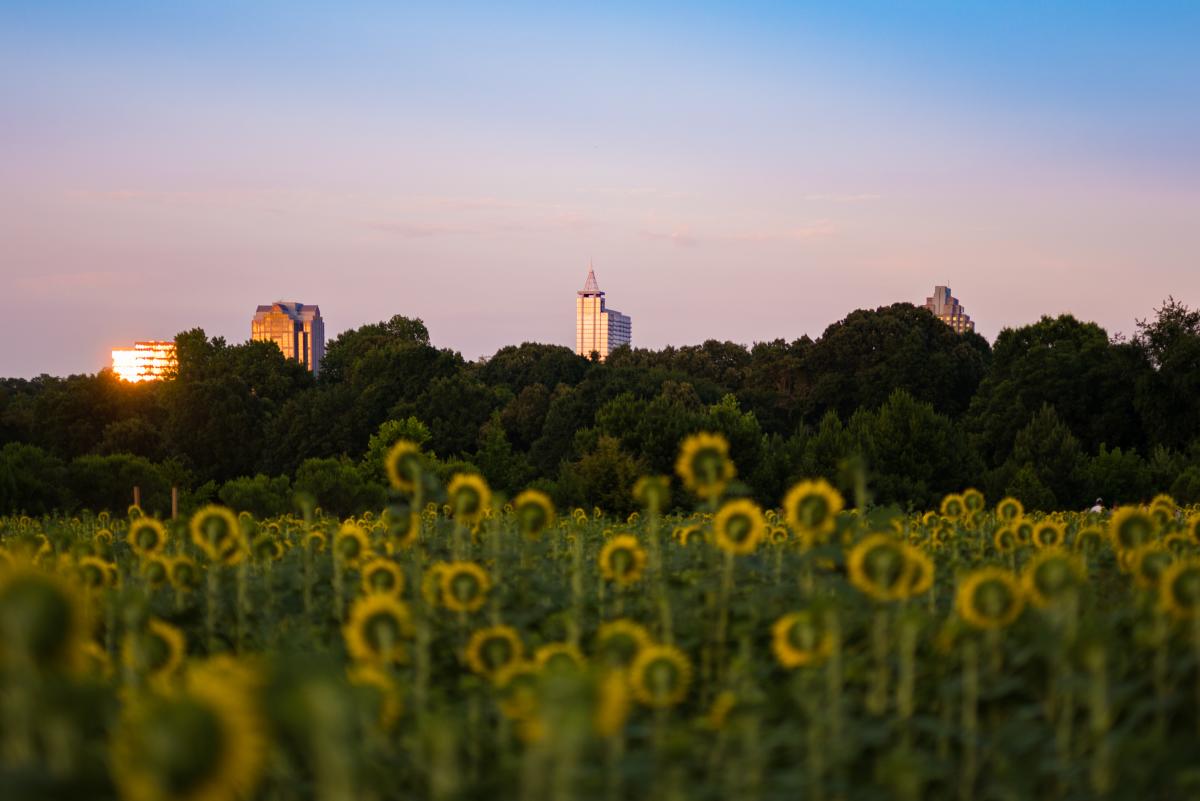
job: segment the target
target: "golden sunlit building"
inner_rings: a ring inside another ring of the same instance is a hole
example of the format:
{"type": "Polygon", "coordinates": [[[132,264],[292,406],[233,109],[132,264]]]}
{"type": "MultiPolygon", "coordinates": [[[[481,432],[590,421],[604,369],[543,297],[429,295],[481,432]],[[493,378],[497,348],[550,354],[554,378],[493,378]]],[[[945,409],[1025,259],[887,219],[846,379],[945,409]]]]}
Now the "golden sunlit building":
{"type": "Polygon", "coordinates": [[[974,331],[974,324],[957,298],[951,296],[951,289],[947,286],[935,286],[934,295],[926,298],[924,307],[953,329],[960,334],[969,331],[974,331]]]}
{"type": "Polygon", "coordinates": [[[593,270],[590,265],[584,288],[577,292],[577,324],[575,353],[590,358],[594,352],[603,362],[614,348],[631,343],[631,318],[615,310],[606,308],[604,294],[599,288],[593,270]]]}
{"type": "Polygon", "coordinates": [[[259,305],[251,324],[251,340],[276,342],[286,358],[295,360],[305,365],[315,376],[318,372],[324,353],[324,333],[323,320],[318,306],[291,302],[279,301],[269,305],[259,305]]]}
{"type": "Polygon", "coordinates": [[[112,349],[112,369],[118,378],[131,382],[137,382],[162,379],[174,375],[177,368],[176,348],[174,341],[146,341],[135,343],[132,347],[112,349]]]}

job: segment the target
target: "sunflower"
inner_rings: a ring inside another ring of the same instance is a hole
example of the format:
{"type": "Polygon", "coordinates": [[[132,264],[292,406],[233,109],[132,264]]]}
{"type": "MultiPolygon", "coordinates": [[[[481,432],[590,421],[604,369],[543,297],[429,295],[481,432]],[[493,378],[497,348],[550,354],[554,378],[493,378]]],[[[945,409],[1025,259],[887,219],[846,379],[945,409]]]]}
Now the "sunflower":
{"type": "Polygon", "coordinates": [[[1200,616],[1200,558],[1193,557],[1177,560],[1168,566],[1162,573],[1158,583],[1161,607],[1177,619],[1194,619],[1200,616]]]}
{"type": "Polygon", "coordinates": [[[654,476],[642,476],[635,483],[633,490],[633,496],[643,507],[656,513],[669,506],[670,492],[670,480],[668,476],[656,475],[654,476]]]}
{"type": "Polygon", "coordinates": [[[675,646],[658,644],[642,648],[630,667],[629,680],[634,697],[644,705],[655,708],[669,707],[680,703],[686,696],[692,677],[692,668],[685,654],[675,646]]]}
{"type": "Polygon", "coordinates": [[[473,612],[483,607],[486,602],[492,585],[490,577],[484,569],[475,563],[462,561],[447,563],[441,566],[438,578],[441,602],[449,610],[459,612],[473,612]]]}
{"type": "Polygon", "coordinates": [[[262,563],[278,561],[283,557],[285,550],[283,543],[276,537],[268,533],[264,533],[255,539],[251,547],[252,552],[256,560],[262,563]]]}
{"type": "Polygon", "coordinates": [[[851,549],[847,557],[847,570],[850,582],[861,591],[880,602],[905,598],[912,583],[913,565],[905,551],[905,544],[886,534],[874,534],[865,538],[851,549]]]}
{"type": "Polygon", "coordinates": [[[356,523],[347,520],[339,529],[335,537],[333,546],[335,555],[345,567],[354,568],[374,557],[370,540],[365,530],[356,523]]]}
{"type": "Polygon", "coordinates": [[[186,650],[186,637],[179,628],[156,618],[150,618],[141,631],[129,631],[125,634],[121,651],[121,660],[126,667],[151,679],[162,679],[172,675],[182,665],[186,650]]]}
{"type": "Polygon", "coordinates": [[[447,489],[449,504],[456,519],[468,525],[473,525],[483,518],[491,505],[491,490],[482,476],[469,473],[456,473],[452,478],[447,489]]]}
{"type": "Polygon", "coordinates": [[[538,691],[539,669],[536,664],[522,660],[514,660],[495,671],[492,678],[500,710],[508,719],[519,720],[529,717],[536,712],[538,704],[538,691]]]}
{"type": "Polygon", "coordinates": [[[956,598],[956,607],[961,618],[970,625],[983,629],[1001,628],[1010,625],[1020,616],[1024,606],[1024,598],[1020,581],[1009,571],[996,567],[984,567],[969,574],[959,587],[956,598]]]}
{"type": "Polygon", "coordinates": [[[488,678],[493,678],[503,669],[511,664],[518,662],[523,658],[524,650],[521,640],[515,629],[503,624],[476,630],[471,636],[466,647],[464,657],[469,668],[475,673],[488,678]]]}
{"type": "Polygon", "coordinates": [[[1036,523],[1032,532],[1032,543],[1039,548],[1061,547],[1065,542],[1065,528],[1062,523],[1047,519],[1036,523]]]}
{"type": "Polygon", "coordinates": [[[788,669],[817,665],[824,661],[832,651],[833,643],[833,635],[824,625],[822,620],[811,610],[803,610],[785,615],[777,620],[772,627],[772,649],[780,665],[788,669]]]}
{"type": "Polygon", "coordinates": [[[156,519],[142,516],[132,521],[125,537],[134,552],[141,558],[146,558],[152,555],[160,553],[165,547],[167,542],[167,534],[165,526],[156,519]]]}
{"type": "Polygon", "coordinates": [[[229,508],[214,505],[210,505],[202,508],[193,515],[190,522],[190,530],[193,543],[202,550],[211,561],[231,565],[236,564],[243,559],[246,548],[245,537],[238,519],[229,508]]]}
{"type": "Polygon", "coordinates": [[[940,514],[945,518],[952,521],[957,521],[964,517],[968,512],[964,498],[961,494],[948,494],[943,499],[940,505],[940,514]]]}
{"type": "Polygon", "coordinates": [[[387,672],[376,665],[368,663],[358,663],[347,668],[347,677],[350,685],[363,691],[373,697],[364,700],[369,700],[373,708],[377,708],[376,722],[381,730],[386,731],[390,730],[401,716],[403,708],[400,689],[395,679],[387,672]]]}
{"type": "Polygon", "coordinates": [[[706,500],[720,496],[728,484],[736,475],[736,467],[729,457],[729,442],[723,435],[706,432],[701,432],[688,436],[682,443],[675,467],[686,488],[702,499],[706,500]]]}
{"type": "Polygon", "coordinates": [[[399,597],[403,592],[405,583],[403,571],[397,563],[389,559],[379,558],[373,558],[361,568],[361,585],[364,593],[382,593],[389,594],[399,597]]]}
{"type": "Polygon", "coordinates": [[[1186,527],[1187,535],[1193,544],[1200,545],[1200,513],[1190,517],[1187,522],[1186,527]]]}
{"type": "Polygon", "coordinates": [[[348,652],[353,659],[376,664],[406,661],[407,653],[404,640],[412,636],[411,617],[407,606],[393,595],[376,593],[360,597],[353,603],[348,620],[342,629],[348,652]]]}
{"type": "Polygon", "coordinates": [[[1176,502],[1170,495],[1164,494],[1159,494],[1152,499],[1149,510],[1151,514],[1160,526],[1165,526],[1174,518],[1178,509],[1176,502]]]}
{"type": "Polygon", "coordinates": [[[78,583],[90,592],[95,592],[112,585],[112,574],[110,570],[110,563],[105,560],[95,556],[87,556],[82,558],[77,562],[74,573],[78,583]]]}
{"type": "Polygon", "coordinates": [[[975,488],[969,488],[962,493],[962,500],[967,513],[972,516],[976,516],[984,512],[986,503],[984,494],[975,488]]]}
{"type": "Polygon", "coordinates": [[[535,651],[534,660],[538,667],[548,671],[567,670],[576,670],[582,668],[585,664],[584,657],[577,646],[568,642],[553,642],[541,646],[535,651]]]}
{"type": "Polygon", "coordinates": [[[321,530],[313,529],[305,534],[303,542],[306,549],[312,553],[323,553],[327,545],[327,538],[325,533],[321,530]]]}
{"type": "Polygon", "coordinates": [[[787,494],[783,502],[783,506],[787,521],[795,533],[808,543],[821,540],[834,531],[837,516],[844,506],[844,499],[824,478],[813,481],[802,481],[793,486],[787,494]]]}
{"type": "Polygon", "coordinates": [[[94,536],[95,541],[103,546],[111,546],[114,538],[111,530],[106,528],[104,529],[100,529],[94,536]]]}
{"type": "Polygon", "coordinates": [[[790,533],[786,527],[782,526],[771,526],[767,535],[767,541],[772,545],[779,546],[786,545],[790,538],[790,533]]]}
{"type": "Polygon", "coordinates": [[[600,661],[609,666],[624,667],[630,665],[640,651],[651,644],[652,639],[644,626],[626,618],[622,618],[601,624],[595,637],[595,650],[600,661]]]}
{"type": "Polygon", "coordinates": [[[418,541],[421,530],[422,520],[421,515],[408,506],[400,504],[393,504],[385,509],[382,518],[384,529],[389,540],[395,548],[408,548],[418,541]]]}
{"type": "Polygon", "coordinates": [[[169,582],[170,565],[171,557],[163,555],[154,555],[146,558],[142,565],[141,572],[148,586],[155,589],[161,587],[169,582]]]}
{"type": "Polygon", "coordinates": [[[549,497],[544,493],[535,489],[528,489],[517,495],[513,502],[513,511],[517,521],[518,528],[523,535],[530,539],[536,539],[547,529],[553,525],[555,520],[555,509],[549,497]]]}
{"type": "Polygon", "coordinates": [[[1194,546],[1188,534],[1182,531],[1174,531],[1163,538],[1162,543],[1177,556],[1185,555],[1189,553],[1193,550],[1194,546]]]}
{"type": "Polygon", "coordinates": [[[14,565],[0,573],[0,667],[26,665],[39,669],[74,668],[80,664],[84,646],[89,640],[90,625],[84,598],[72,584],[58,575],[22,565],[14,565]]]}
{"type": "Polygon", "coordinates": [[[1135,507],[1125,506],[1114,512],[1109,524],[1109,536],[1114,549],[1120,554],[1128,553],[1153,540],[1157,534],[1157,525],[1155,519],[1149,514],[1135,507]]]}
{"type": "Polygon", "coordinates": [[[1175,560],[1175,554],[1159,542],[1150,542],[1126,553],[1124,561],[1138,586],[1146,590],[1153,590],[1157,588],[1163,573],[1175,560]]]}
{"type": "Polygon", "coordinates": [[[1072,545],[1074,550],[1086,553],[1091,553],[1097,551],[1105,540],[1106,535],[1103,529],[1097,526],[1086,526],[1075,533],[1072,545]]]}
{"type": "Polygon", "coordinates": [[[265,766],[268,745],[266,726],[253,688],[239,679],[239,674],[209,664],[189,669],[183,690],[161,695],[145,695],[126,705],[113,735],[110,750],[113,778],[121,796],[129,801],[234,801],[253,797],[265,766]]]}
{"type": "Polygon", "coordinates": [[[609,539],[599,553],[598,560],[602,576],[607,580],[615,582],[619,586],[628,586],[640,580],[647,561],[647,555],[633,535],[621,534],[609,539]]]}
{"type": "Polygon", "coordinates": [[[1024,514],[1024,507],[1018,499],[1011,497],[1006,497],[999,502],[996,507],[996,515],[997,519],[1008,523],[1012,523],[1020,519],[1024,514]]]}
{"type": "Polygon", "coordinates": [[[189,591],[199,586],[201,577],[200,570],[196,564],[189,556],[179,555],[172,558],[169,563],[169,581],[176,590],[189,591]]]}
{"type": "Polygon", "coordinates": [[[1014,530],[1018,546],[1027,546],[1032,544],[1035,525],[1034,521],[1028,518],[1022,518],[1015,523],[1014,530]]]}
{"type": "Polygon", "coordinates": [[[701,528],[695,525],[684,525],[675,527],[672,532],[672,537],[682,546],[686,547],[689,541],[701,528]]]}
{"type": "Polygon", "coordinates": [[[1080,587],[1086,580],[1086,568],[1081,558],[1059,547],[1050,547],[1039,550],[1025,566],[1022,575],[1022,582],[1028,598],[1035,606],[1044,607],[1048,606],[1068,592],[1080,587]]]}
{"type": "Polygon", "coordinates": [[[753,552],[767,533],[767,525],[759,506],[751,500],[745,498],[730,501],[722,505],[714,519],[714,542],[721,550],[734,555],[745,555],[753,552]]]}
{"type": "Polygon", "coordinates": [[[423,463],[420,447],[415,443],[405,439],[401,439],[392,445],[385,457],[385,469],[390,483],[393,488],[402,492],[410,493],[414,492],[420,479],[423,463]]]}
{"type": "Polygon", "coordinates": [[[1007,554],[1015,550],[1018,544],[1017,535],[1013,527],[1007,525],[997,528],[993,534],[993,544],[996,550],[1002,554],[1007,554]]]}

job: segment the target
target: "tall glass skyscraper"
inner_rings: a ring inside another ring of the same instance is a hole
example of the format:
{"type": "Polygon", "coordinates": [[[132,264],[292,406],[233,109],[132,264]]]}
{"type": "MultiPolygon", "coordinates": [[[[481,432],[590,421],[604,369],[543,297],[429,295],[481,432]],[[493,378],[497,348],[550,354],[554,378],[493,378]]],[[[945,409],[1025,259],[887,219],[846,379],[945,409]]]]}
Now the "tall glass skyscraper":
{"type": "Polygon", "coordinates": [[[594,354],[602,361],[606,360],[612,350],[619,346],[631,344],[631,318],[615,310],[606,308],[604,294],[599,288],[592,268],[590,264],[584,288],[577,292],[577,312],[576,353],[589,358],[594,354]]]}
{"type": "Polygon", "coordinates": [[[325,344],[323,321],[318,306],[291,302],[279,301],[269,305],[259,305],[251,324],[251,340],[275,342],[286,357],[304,364],[314,375],[318,374],[325,344]]]}

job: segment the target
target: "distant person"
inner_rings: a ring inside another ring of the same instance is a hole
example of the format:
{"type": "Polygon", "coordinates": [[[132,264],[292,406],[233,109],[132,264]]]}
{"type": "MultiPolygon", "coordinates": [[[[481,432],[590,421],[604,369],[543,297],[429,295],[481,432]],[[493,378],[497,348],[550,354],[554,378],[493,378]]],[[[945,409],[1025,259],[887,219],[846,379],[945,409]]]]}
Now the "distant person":
{"type": "Polygon", "coordinates": [[[1098,497],[1095,502],[1093,506],[1088,510],[1091,513],[1102,514],[1105,510],[1102,499],[1098,497]]]}

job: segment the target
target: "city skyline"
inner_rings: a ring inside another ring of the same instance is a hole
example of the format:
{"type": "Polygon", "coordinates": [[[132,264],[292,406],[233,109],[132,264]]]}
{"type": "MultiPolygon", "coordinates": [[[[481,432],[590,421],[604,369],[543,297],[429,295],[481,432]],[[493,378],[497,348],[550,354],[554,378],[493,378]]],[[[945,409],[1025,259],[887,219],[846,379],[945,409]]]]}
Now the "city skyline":
{"type": "Polygon", "coordinates": [[[103,4],[17,1],[0,8],[0,341],[24,343],[0,352],[0,376],[94,372],[113,346],[200,326],[211,336],[245,340],[245,303],[284,295],[320,300],[329,336],[400,313],[425,320],[435,343],[475,359],[522,340],[572,345],[563,288],[577,289],[580,258],[591,255],[621,309],[637,320],[640,347],[814,336],[855,308],[921,301],[934,279],[953,284],[984,336],[1067,311],[1127,336],[1167,295],[1200,306],[1200,51],[1200,5],[1167,2],[1054,5],[854,2],[841,4],[612,4],[591,8],[474,4],[421,9],[378,2],[103,4]]]}

